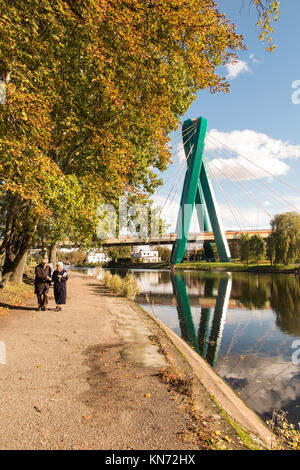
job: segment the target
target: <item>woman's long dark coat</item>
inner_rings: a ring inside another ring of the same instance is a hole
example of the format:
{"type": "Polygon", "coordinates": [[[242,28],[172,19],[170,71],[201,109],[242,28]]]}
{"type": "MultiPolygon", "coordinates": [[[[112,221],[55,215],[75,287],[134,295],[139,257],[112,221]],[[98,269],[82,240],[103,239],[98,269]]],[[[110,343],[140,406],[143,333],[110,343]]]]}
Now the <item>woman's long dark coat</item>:
{"type": "Polygon", "coordinates": [[[66,297],[67,293],[66,286],[66,281],[68,280],[68,276],[67,271],[63,269],[62,271],[55,270],[53,273],[52,279],[54,283],[54,295],[56,303],[57,304],[66,304],[66,297]],[[58,276],[60,275],[61,276],[60,281],[58,277],[58,276]]]}

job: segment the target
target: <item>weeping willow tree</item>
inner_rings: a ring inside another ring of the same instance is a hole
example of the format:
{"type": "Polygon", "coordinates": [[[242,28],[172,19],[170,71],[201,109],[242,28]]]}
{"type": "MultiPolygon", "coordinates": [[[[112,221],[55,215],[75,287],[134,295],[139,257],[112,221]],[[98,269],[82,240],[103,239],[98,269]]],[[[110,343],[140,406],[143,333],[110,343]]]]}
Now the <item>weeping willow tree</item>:
{"type": "Polygon", "coordinates": [[[274,264],[285,264],[283,265],[293,264],[300,256],[300,215],[295,212],[287,212],[279,215],[275,215],[271,222],[272,231],[268,241],[268,253],[269,257],[274,264]]]}

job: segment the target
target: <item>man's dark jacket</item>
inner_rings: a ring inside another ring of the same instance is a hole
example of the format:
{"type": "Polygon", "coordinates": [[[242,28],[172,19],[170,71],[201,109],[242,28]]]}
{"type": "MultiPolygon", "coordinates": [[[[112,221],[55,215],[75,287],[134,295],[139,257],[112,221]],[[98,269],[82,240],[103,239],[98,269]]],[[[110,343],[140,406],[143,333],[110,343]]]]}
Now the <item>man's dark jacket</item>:
{"type": "Polygon", "coordinates": [[[37,295],[46,294],[48,293],[50,284],[51,281],[47,280],[47,276],[51,278],[51,269],[49,265],[46,265],[44,269],[44,266],[43,268],[42,263],[35,267],[35,292],[37,295]]]}

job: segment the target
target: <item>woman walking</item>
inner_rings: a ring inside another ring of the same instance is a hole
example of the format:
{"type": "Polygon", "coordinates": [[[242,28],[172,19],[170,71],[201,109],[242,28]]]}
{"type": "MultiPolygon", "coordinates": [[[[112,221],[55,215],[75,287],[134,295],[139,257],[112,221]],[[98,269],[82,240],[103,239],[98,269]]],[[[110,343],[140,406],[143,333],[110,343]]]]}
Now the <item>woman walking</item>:
{"type": "Polygon", "coordinates": [[[54,283],[54,294],[56,305],[56,309],[58,310],[62,310],[62,305],[67,303],[66,302],[66,281],[68,280],[68,276],[67,271],[63,269],[63,264],[64,263],[60,262],[57,264],[57,268],[53,273],[52,279],[54,283]]]}

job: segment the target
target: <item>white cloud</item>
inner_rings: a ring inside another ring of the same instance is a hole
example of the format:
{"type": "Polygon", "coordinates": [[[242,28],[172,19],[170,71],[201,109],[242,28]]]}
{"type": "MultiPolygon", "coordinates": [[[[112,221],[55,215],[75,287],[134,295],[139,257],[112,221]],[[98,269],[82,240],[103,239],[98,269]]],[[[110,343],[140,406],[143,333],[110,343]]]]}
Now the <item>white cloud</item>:
{"type": "Polygon", "coordinates": [[[250,70],[246,61],[240,60],[239,61],[231,63],[226,64],[225,66],[227,70],[227,74],[226,78],[229,79],[234,79],[239,75],[243,73],[250,72],[250,70]]]}
{"type": "Polygon", "coordinates": [[[286,175],[291,167],[283,160],[292,159],[298,159],[300,156],[300,145],[292,145],[287,142],[272,138],[265,134],[249,130],[239,131],[233,131],[229,133],[221,132],[217,130],[212,130],[208,136],[206,148],[208,152],[213,152],[212,155],[217,155],[209,165],[220,179],[224,178],[227,174],[229,179],[246,180],[268,177],[272,175],[277,176],[286,175]],[[216,139],[229,148],[233,149],[237,154],[232,153],[225,148],[225,154],[220,152],[220,145],[215,141],[209,137],[216,139]]]}
{"type": "Polygon", "coordinates": [[[217,372],[228,381],[234,380],[236,384],[240,381],[239,394],[249,407],[253,409],[260,414],[267,413],[271,414],[273,410],[278,410],[283,409],[291,402],[295,402],[299,396],[300,388],[300,384],[297,378],[299,371],[299,367],[284,357],[279,355],[275,358],[256,354],[250,355],[245,354],[242,360],[240,355],[234,354],[227,358],[226,362],[221,360],[218,365],[217,372]]]}
{"type": "MultiPolygon", "coordinates": [[[[213,129],[208,135],[206,149],[211,149],[211,155],[208,155],[207,164],[213,178],[245,181],[248,191],[252,193],[253,199],[236,183],[228,190],[230,182],[224,189],[233,207],[232,208],[238,221],[236,221],[217,185],[214,184],[219,212],[221,216],[224,228],[228,230],[243,229],[262,229],[269,228],[270,217],[276,213],[284,212],[288,210],[300,210],[300,197],[296,195],[292,196],[285,195],[284,186],[280,189],[276,188],[284,197],[285,201],[265,188],[256,181],[250,181],[259,178],[264,178],[267,183],[271,185],[273,181],[270,174],[277,176],[286,175],[290,169],[289,164],[289,159],[295,160],[300,158],[300,145],[295,145],[272,138],[265,134],[250,130],[238,131],[227,133],[213,129]],[[225,155],[221,153],[216,142],[209,138],[209,136],[214,138],[246,157],[248,160],[229,152],[225,155]],[[259,203],[255,203],[254,199],[258,199],[259,203]],[[254,165],[258,164],[261,168],[254,165]]],[[[164,206],[162,217],[171,226],[166,232],[174,234],[178,214],[183,181],[182,177],[178,178],[176,183],[177,174],[174,167],[163,194],[155,194],[153,198],[155,206],[164,206]],[[174,185],[174,189],[165,204],[167,195],[174,185]],[[173,197],[175,188],[177,189],[175,197],[173,197]]],[[[194,211],[190,232],[199,232],[196,212],[194,211]]],[[[183,152],[175,164],[179,165],[179,171],[185,158],[183,152]]],[[[218,185],[223,185],[222,180],[218,185]]]]}
{"type": "Polygon", "coordinates": [[[227,203],[220,201],[225,199],[221,196],[216,189],[217,204],[222,221],[223,226],[225,230],[249,230],[270,229],[270,217],[260,208],[255,206],[254,202],[252,207],[246,207],[242,206],[240,202],[235,199],[231,198],[231,204],[235,203],[233,204],[230,209],[227,203]],[[235,218],[233,215],[234,212],[235,218]]]}
{"type": "Polygon", "coordinates": [[[254,54],[252,54],[254,53],[250,54],[250,60],[255,64],[260,64],[263,62],[260,60],[256,59],[254,54]]]}

